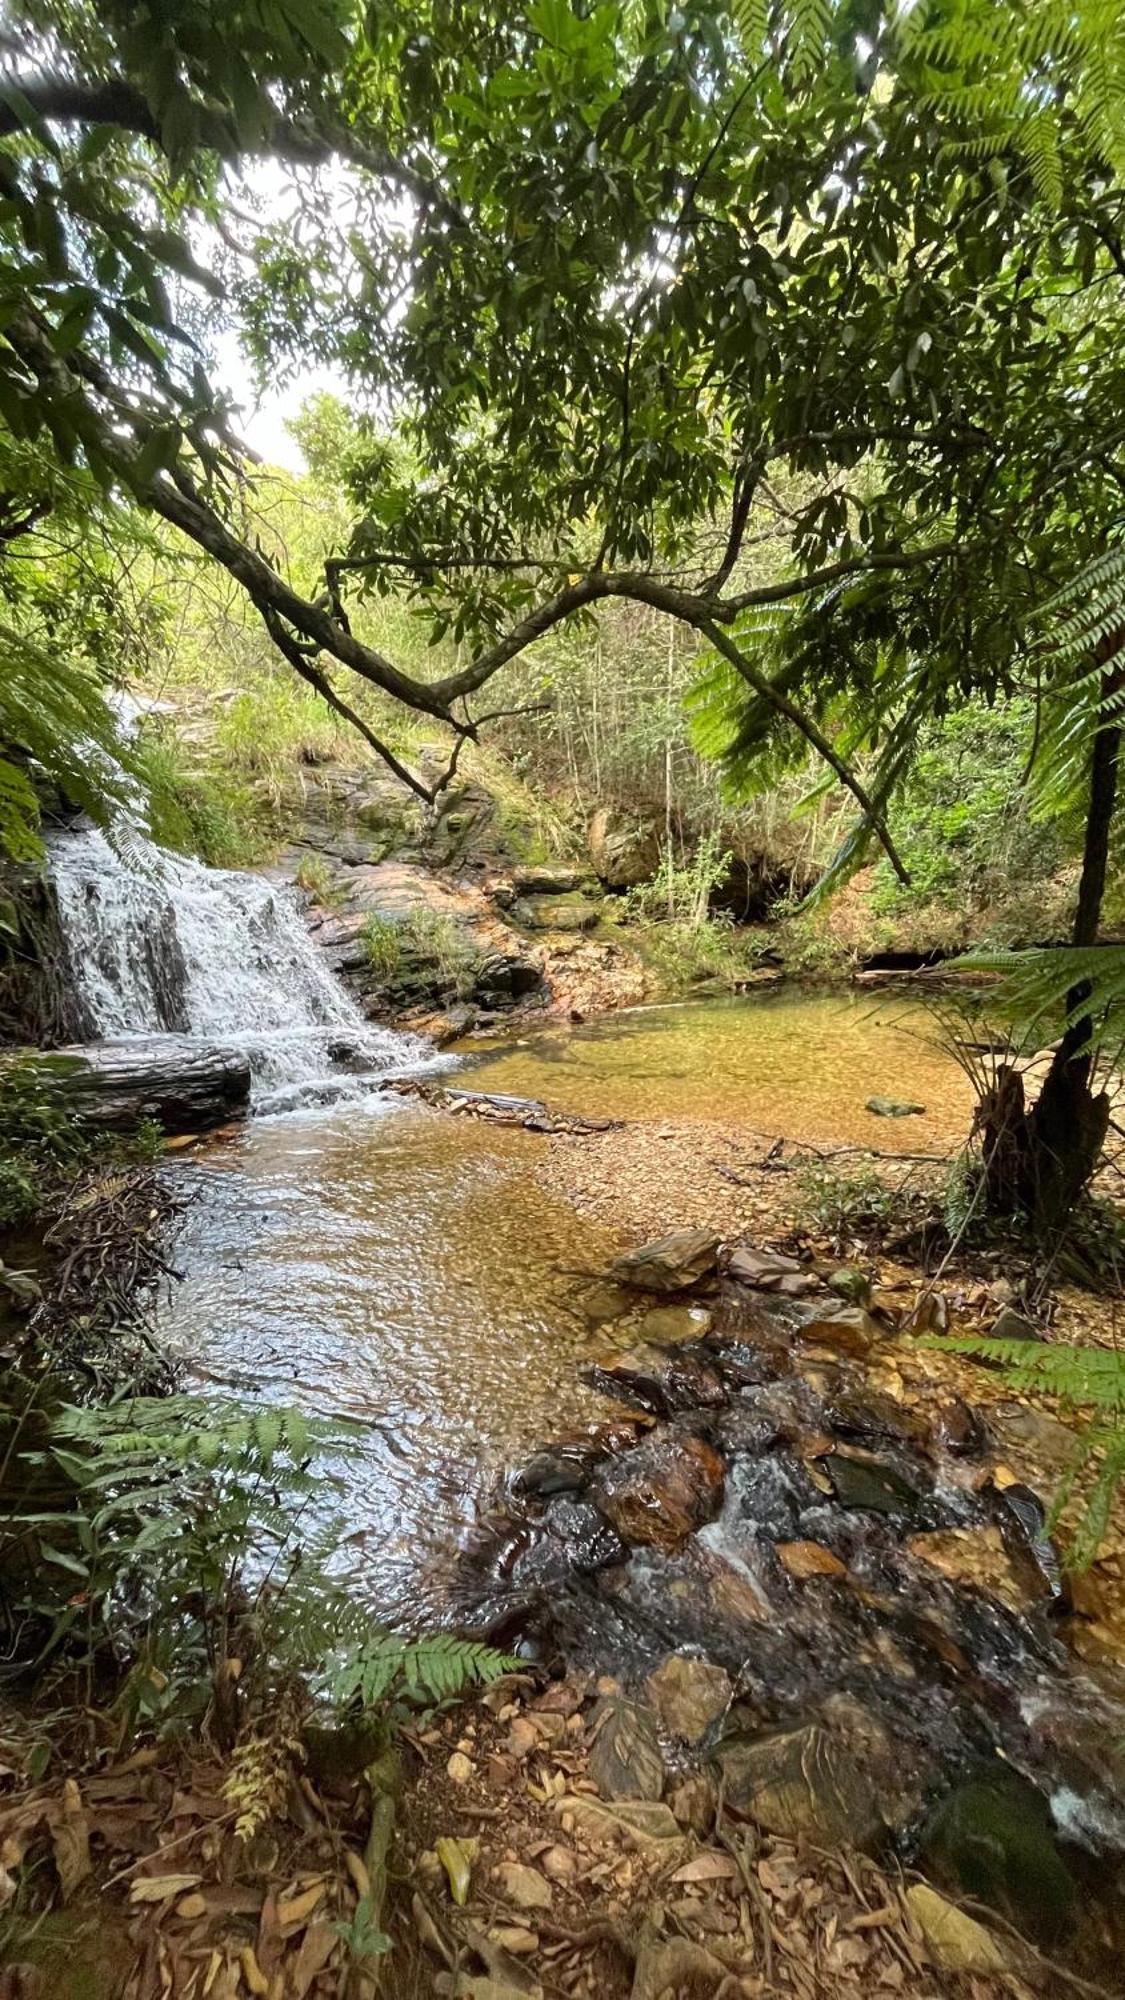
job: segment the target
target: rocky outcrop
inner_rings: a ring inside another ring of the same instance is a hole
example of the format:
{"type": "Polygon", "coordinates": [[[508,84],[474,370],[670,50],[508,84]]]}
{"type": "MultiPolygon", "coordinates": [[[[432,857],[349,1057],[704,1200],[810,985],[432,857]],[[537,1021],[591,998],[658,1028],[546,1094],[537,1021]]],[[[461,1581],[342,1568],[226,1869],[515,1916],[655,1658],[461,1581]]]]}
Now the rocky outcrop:
{"type": "Polygon", "coordinates": [[[608,888],[619,890],[637,886],[649,880],[655,874],[660,858],[659,838],[655,827],[651,822],[621,813],[610,807],[602,807],[595,812],[588,827],[588,844],[594,869],[600,881],[608,888]]]}
{"type": "Polygon", "coordinates": [[[154,1121],[170,1134],[206,1130],[245,1113],[252,1083],[248,1058],[191,1040],[163,1036],[150,1043],[140,1039],[119,1045],[93,1043],[57,1052],[69,1067],[59,1072],[67,1098],[84,1121],[116,1131],[134,1131],[143,1121],[154,1121]]]}

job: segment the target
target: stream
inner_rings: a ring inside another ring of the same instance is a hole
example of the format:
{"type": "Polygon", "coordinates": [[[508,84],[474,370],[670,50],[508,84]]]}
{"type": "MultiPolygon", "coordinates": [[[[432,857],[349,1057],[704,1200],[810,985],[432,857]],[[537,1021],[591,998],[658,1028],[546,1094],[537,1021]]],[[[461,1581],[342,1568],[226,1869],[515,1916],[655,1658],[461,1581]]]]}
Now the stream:
{"type": "MultiPolygon", "coordinates": [[[[361,1477],[349,1488],[350,1568],[385,1616],[415,1618],[441,1594],[444,1564],[498,1472],[551,1434],[604,1414],[604,1402],[580,1382],[578,1368],[614,1344],[583,1312],[581,1276],[603,1270],[616,1249],[614,1237],[535,1184],[544,1141],[534,1134],[448,1115],[371,1089],[342,1103],[262,1112],[236,1138],[193,1155],[199,1178],[177,1257],[187,1274],[166,1305],[165,1339],[203,1386],[255,1394],[364,1424],[361,1477]]],[[[553,1108],[595,1117],[721,1117],[731,1129],[785,1130],[830,1144],[843,1125],[859,1142],[912,1150],[947,1146],[965,1125],[964,1087],[956,1067],[926,1039],[932,1024],[921,1006],[793,992],[624,1013],[590,1027],[519,1035],[461,1052],[456,1084],[547,1099],[553,1108]],[[863,1110],[872,1090],[907,1096],[922,1052],[926,1115],[888,1121],[863,1110]]]]}
{"type": "MultiPolygon", "coordinates": [[[[781,1301],[704,1265],[692,1318],[638,1292],[605,1307],[602,1275],[623,1243],[537,1183],[543,1135],[448,1113],[379,1088],[393,1075],[450,1067],[458,1087],[544,1099],[554,1110],[601,1119],[664,1120],[905,1154],[949,1152],[968,1129],[969,1085],[917,1001],[775,989],[728,1001],[640,1009],[588,1025],[528,1027],[436,1057],[429,1044],[369,1025],[323,962],[287,895],[261,880],[177,860],[141,840],[125,858],[89,832],[58,842],[53,860],[76,984],[95,1036],[191,1035],[247,1052],[255,1078],[250,1122],[200,1145],[175,1168],[191,1197],[160,1329],[190,1388],[302,1407],[339,1433],[322,1462],[324,1520],[340,1522],[334,1562],[381,1619],[417,1631],[447,1619],[636,1688],[671,1650],[720,1665],[736,1692],[731,1714],[752,1762],[794,1730],[801,1788],[811,1727],[816,1767],[839,1811],[879,1807],[903,1854],[917,1853],[930,1806],[1002,1771],[1018,1786],[1017,1826],[1044,1815],[1037,1855],[1066,1903],[1046,1809],[1080,1872],[1125,1854],[1125,1773],[1116,1769],[1125,1711],[1119,1672],[1083,1669],[1062,1641],[1059,1578],[1038,1498],[1021,1483],[1019,1422],[993,1435],[928,1394],[901,1402],[894,1328],[831,1294],[781,1301]],[[876,1116],[871,1096],[920,1105],[910,1116],[876,1116]]],[[[768,1782],[788,1798],[799,1778],[774,1770],[768,1782]]]]}

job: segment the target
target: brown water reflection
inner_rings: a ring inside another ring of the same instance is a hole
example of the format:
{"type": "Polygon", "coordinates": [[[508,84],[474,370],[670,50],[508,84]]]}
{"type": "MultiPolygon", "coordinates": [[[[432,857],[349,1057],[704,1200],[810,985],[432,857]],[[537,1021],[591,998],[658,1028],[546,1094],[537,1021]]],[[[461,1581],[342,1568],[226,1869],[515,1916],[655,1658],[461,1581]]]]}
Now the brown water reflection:
{"type": "Polygon", "coordinates": [[[644,1008],[576,1027],[558,1027],[495,1043],[467,1040],[458,1049],[477,1056],[473,1077],[483,1089],[544,1098],[554,1107],[589,1116],[715,1121],[822,1144],[854,1144],[895,1151],[943,1151],[964,1141],[973,1105],[969,1085],[951,1056],[936,1044],[936,1019],[917,998],[812,992],[786,987],[742,999],[644,1008]],[[866,1100],[874,1095],[925,1105],[924,1115],[891,1120],[866,1111],[866,1100]]]}
{"type": "Polygon", "coordinates": [[[613,1252],[612,1238],[536,1187],[531,1170],[543,1140],[378,1096],[329,1111],[256,1120],[237,1143],[208,1157],[177,1260],[189,1274],[170,1302],[165,1333],[204,1392],[257,1394],[313,1412],[359,1419],[361,1454],[354,1464],[336,1468],[344,1483],[349,1528],[347,1563],[387,1608],[409,1606],[421,1573],[450,1548],[494,1471],[555,1430],[605,1415],[606,1404],[577,1380],[578,1363],[605,1345],[575,1308],[576,1270],[596,1268],[613,1252]]]}
{"type": "MultiPolygon", "coordinates": [[[[360,1424],[359,1456],[333,1467],[350,1529],[340,1557],[390,1615],[415,1609],[430,1567],[448,1556],[497,1469],[575,1423],[604,1417],[607,1405],[578,1382],[577,1366],[609,1343],[578,1311],[579,1273],[605,1268],[614,1240],[534,1181],[543,1139],[376,1094],[335,1106],[253,1121],[236,1142],[202,1157],[200,1198],[189,1213],[179,1263],[189,1274],[168,1305],[166,1334],[202,1390],[262,1396],[360,1424]]],[[[899,1025],[868,1000],[788,994],[739,1003],[649,1010],[503,1047],[459,1071],[465,1083],[545,1097],[553,1105],[600,1115],[714,1119],[831,1143],[867,1141],[893,1150],[945,1148],[967,1129],[967,1092],[953,1063],[920,1039],[918,1009],[899,1025]],[[862,1106],[873,1091],[926,1103],[924,1118],[874,1119],[862,1106]]]]}

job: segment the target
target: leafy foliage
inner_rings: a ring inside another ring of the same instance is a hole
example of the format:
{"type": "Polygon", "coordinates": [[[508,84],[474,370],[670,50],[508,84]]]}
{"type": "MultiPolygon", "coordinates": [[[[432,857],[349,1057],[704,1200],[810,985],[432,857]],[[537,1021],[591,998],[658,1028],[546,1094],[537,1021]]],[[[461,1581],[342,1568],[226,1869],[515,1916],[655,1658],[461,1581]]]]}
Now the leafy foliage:
{"type": "MultiPolygon", "coordinates": [[[[407,1640],[373,1626],[369,1613],[328,1567],[341,1535],[343,1494],[338,1473],[329,1480],[314,1459],[331,1445],[334,1458],[355,1450],[357,1427],[310,1422],[296,1409],[249,1407],[176,1394],[97,1408],[65,1407],[54,1417],[48,1446],[22,1452],[30,1492],[41,1491],[51,1466],[66,1479],[69,1501],[46,1511],[23,1510],[21,1526],[34,1536],[38,1561],[26,1584],[21,1612],[44,1625],[40,1657],[109,1654],[128,1673],[129,1701],[141,1717],[181,1725],[210,1700],[212,1676],[239,1650],[249,1662],[239,1688],[262,1695],[297,1674],[310,1678],[322,1699],[341,1711],[396,1701],[429,1705],[501,1676],[513,1664],[488,1647],[464,1644],[447,1635],[407,1640]],[[61,1578],[57,1591],[44,1586],[51,1574],[61,1578]]],[[[247,1802],[268,1792],[269,1744],[246,1750],[242,1772],[247,1802]]]]}
{"type": "Polygon", "coordinates": [[[1086,1569],[1096,1558],[1108,1529],[1111,1509],[1125,1471],[1125,1357],[1114,1350],[998,1340],[968,1336],[943,1337],[942,1346],[999,1368],[1007,1382],[1020,1393],[1052,1395],[1068,1412],[1089,1413],[1084,1429],[1075,1441],[1075,1460],[1055,1499],[1051,1517],[1056,1523],[1073,1497],[1080,1503],[1068,1554],[1075,1569],[1086,1569]]]}

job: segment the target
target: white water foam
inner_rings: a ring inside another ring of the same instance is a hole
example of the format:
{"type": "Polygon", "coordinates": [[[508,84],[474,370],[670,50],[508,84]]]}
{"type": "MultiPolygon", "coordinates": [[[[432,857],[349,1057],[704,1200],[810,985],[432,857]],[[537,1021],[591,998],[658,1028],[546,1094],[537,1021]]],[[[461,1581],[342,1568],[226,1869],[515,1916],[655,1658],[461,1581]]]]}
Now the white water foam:
{"type": "Polygon", "coordinates": [[[370,1025],[321,956],[289,891],[245,871],[217,870],[159,848],[137,826],[129,826],[116,846],[93,827],[75,827],[56,834],[50,842],[50,862],[74,980],[95,1036],[113,1040],[184,1033],[249,1055],[256,1108],[279,1110],[369,1089],[375,1075],[435,1067],[435,1052],[421,1038],[370,1025]]]}

